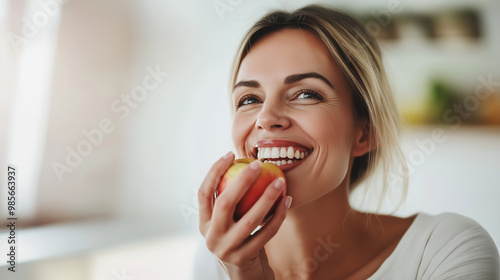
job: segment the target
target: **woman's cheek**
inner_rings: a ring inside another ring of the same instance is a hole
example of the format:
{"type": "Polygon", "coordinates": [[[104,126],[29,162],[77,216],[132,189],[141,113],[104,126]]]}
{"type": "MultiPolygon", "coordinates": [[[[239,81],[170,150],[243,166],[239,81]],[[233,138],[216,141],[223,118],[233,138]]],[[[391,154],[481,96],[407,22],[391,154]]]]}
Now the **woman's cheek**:
{"type": "Polygon", "coordinates": [[[249,133],[251,129],[245,122],[244,120],[236,115],[233,120],[232,131],[232,140],[234,145],[236,149],[237,156],[240,157],[245,157],[245,144],[247,136],[249,133]]]}

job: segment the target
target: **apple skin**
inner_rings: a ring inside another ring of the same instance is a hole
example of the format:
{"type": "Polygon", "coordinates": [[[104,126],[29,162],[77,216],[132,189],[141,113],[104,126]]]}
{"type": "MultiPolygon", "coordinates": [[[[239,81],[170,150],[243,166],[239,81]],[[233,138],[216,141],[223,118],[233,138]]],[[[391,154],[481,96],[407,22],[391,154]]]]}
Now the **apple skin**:
{"type": "MultiPolygon", "coordinates": [[[[270,163],[262,163],[261,172],[237,205],[234,214],[234,220],[237,221],[251,208],[260,197],[271,182],[280,177],[282,177],[285,181],[285,185],[281,195],[277,200],[266,216],[265,221],[273,214],[276,207],[280,200],[280,198],[286,196],[286,184],[285,176],[282,170],[274,164],[270,163]]],[[[237,177],[242,170],[255,159],[241,158],[243,159],[236,159],[232,165],[223,176],[219,184],[216,194],[216,196],[220,195],[237,177]]]]}

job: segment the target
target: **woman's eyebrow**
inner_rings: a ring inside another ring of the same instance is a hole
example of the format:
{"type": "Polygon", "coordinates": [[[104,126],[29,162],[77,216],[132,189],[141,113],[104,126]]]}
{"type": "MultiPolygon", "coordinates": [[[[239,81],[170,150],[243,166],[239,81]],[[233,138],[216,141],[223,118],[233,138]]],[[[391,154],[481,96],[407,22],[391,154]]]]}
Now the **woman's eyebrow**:
{"type": "Polygon", "coordinates": [[[308,73],[297,74],[291,75],[286,77],[284,81],[285,84],[291,84],[307,78],[316,78],[321,80],[327,84],[327,85],[333,89],[335,89],[333,85],[331,84],[329,80],[320,74],[316,72],[310,72],[308,73]]]}
{"type": "Polygon", "coordinates": [[[246,86],[244,87],[259,88],[260,86],[260,84],[255,80],[251,80],[247,81],[241,81],[236,84],[233,89],[233,92],[237,87],[246,86]]]}
{"type": "MultiPolygon", "coordinates": [[[[307,78],[314,78],[322,80],[324,82],[333,89],[334,89],[334,87],[327,78],[316,72],[309,72],[307,73],[295,74],[287,76],[284,81],[284,84],[291,84],[307,78]]],[[[260,84],[255,80],[247,80],[249,81],[242,80],[244,81],[240,81],[234,86],[233,90],[237,88],[238,87],[242,87],[259,88],[260,84]]]]}

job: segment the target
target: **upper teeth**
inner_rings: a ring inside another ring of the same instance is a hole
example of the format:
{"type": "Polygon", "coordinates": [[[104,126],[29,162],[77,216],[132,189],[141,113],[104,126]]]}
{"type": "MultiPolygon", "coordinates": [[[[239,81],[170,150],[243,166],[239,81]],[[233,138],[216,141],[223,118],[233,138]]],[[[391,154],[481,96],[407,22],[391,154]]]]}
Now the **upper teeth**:
{"type": "Polygon", "coordinates": [[[309,152],[302,152],[297,149],[294,149],[294,147],[259,147],[257,157],[258,155],[258,159],[280,158],[298,159],[302,159],[309,154],[307,153],[309,152]]]}

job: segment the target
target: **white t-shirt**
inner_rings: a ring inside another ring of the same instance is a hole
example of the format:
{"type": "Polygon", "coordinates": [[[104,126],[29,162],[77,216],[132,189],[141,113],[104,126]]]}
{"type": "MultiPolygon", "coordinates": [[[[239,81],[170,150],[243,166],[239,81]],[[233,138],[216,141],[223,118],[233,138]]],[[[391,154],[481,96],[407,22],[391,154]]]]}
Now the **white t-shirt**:
{"type": "MultiPolygon", "coordinates": [[[[369,279],[373,280],[380,279],[500,279],[500,274],[499,270],[500,264],[498,251],[491,237],[478,223],[471,219],[457,214],[445,213],[435,216],[419,213],[392,253],[369,279]]],[[[196,255],[193,270],[193,280],[225,280],[229,279],[216,259],[206,248],[204,242],[200,242],[196,255]]]]}

